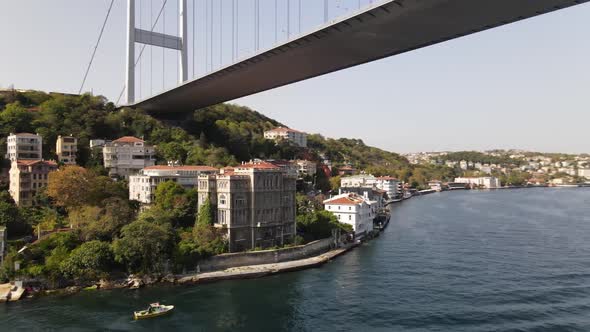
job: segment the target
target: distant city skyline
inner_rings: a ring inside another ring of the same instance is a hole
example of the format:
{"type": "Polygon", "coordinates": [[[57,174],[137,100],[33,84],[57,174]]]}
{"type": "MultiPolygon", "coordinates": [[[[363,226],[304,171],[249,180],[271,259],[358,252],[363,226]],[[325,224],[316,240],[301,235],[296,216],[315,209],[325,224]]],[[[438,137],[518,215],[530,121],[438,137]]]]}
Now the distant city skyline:
{"type": "MultiPolygon", "coordinates": [[[[517,149],[540,152],[589,153],[587,127],[590,122],[590,104],[587,93],[590,82],[590,40],[586,37],[590,26],[590,5],[584,4],[556,12],[317,78],[232,101],[251,108],[296,129],[335,138],[360,138],[367,144],[394,152],[449,151],[505,149],[517,149]]],[[[24,0],[0,2],[0,12],[7,13],[0,22],[0,30],[16,32],[3,34],[4,51],[0,57],[0,86],[5,88],[12,84],[17,88],[51,91],[77,92],[109,1],[85,3],[62,0],[47,2],[24,0]]],[[[112,101],[117,101],[124,77],[125,31],[125,1],[117,0],[84,90],[104,95],[112,101]]],[[[315,2],[303,0],[305,6],[320,6],[315,2]]],[[[343,1],[343,6],[351,6],[358,1],[343,1]]]]}

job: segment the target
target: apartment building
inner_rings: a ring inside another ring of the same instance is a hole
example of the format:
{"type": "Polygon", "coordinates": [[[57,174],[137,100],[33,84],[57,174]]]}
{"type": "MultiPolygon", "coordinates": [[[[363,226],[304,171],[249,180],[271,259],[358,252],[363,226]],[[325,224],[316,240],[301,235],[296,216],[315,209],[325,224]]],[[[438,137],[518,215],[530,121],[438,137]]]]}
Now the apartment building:
{"type": "Polygon", "coordinates": [[[455,183],[462,183],[474,188],[484,188],[489,189],[500,188],[501,184],[499,179],[495,177],[462,177],[460,178],[455,178],[455,183]]]}
{"type": "Polygon", "coordinates": [[[392,199],[401,194],[401,190],[400,181],[396,178],[389,176],[384,176],[382,177],[377,177],[375,183],[376,187],[380,189],[385,191],[388,195],[392,199]]]}
{"type": "Polygon", "coordinates": [[[152,204],[155,199],[155,192],[158,185],[163,182],[170,181],[176,182],[185,188],[190,189],[197,188],[198,180],[198,176],[204,174],[212,174],[218,172],[217,168],[206,166],[149,166],[140,171],[139,174],[129,176],[129,199],[138,201],[143,204],[152,204]]]}
{"type": "Polygon", "coordinates": [[[312,161],[306,160],[295,160],[295,164],[296,164],[299,177],[311,176],[311,177],[315,176],[317,169],[317,163],[312,161]]]}
{"type": "Polygon", "coordinates": [[[59,162],[68,165],[76,165],[77,151],[78,153],[77,142],[78,144],[77,138],[71,136],[63,136],[59,135],[56,142],[56,154],[59,162]]]}
{"type": "Polygon", "coordinates": [[[109,175],[113,176],[117,175],[126,178],[137,173],[146,167],[155,166],[155,151],[153,146],[147,145],[143,139],[130,136],[125,136],[111,142],[105,142],[103,149],[103,155],[104,167],[109,170],[109,175]]]}
{"type": "Polygon", "coordinates": [[[284,127],[278,127],[264,132],[264,138],[277,141],[281,140],[285,140],[290,141],[301,147],[307,147],[307,134],[303,132],[296,130],[284,127]]]}
{"type": "Polygon", "coordinates": [[[57,170],[57,165],[54,161],[32,160],[16,160],[11,163],[11,168],[9,172],[10,182],[9,187],[9,191],[16,204],[20,206],[30,206],[34,204],[33,199],[38,190],[46,186],[48,181],[48,175],[49,173],[57,170]]]}
{"type": "Polygon", "coordinates": [[[40,135],[28,133],[19,133],[15,134],[11,133],[7,139],[7,151],[6,158],[11,161],[18,160],[42,160],[42,138],[40,135]]]}
{"type": "Polygon", "coordinates": [[[296,176],[291,175],[272,163],[263,161],[256,161],[243,164],[233,168],[224,168],[217,174],[199,176],[198,191],[199,207],[208,199],[215,207],[215,226],[227,231],[230,252],[235,252],[258,248],[264,248],[291,243],[296,235],[295,216],[296,208],[295,204],[296,176]]]}
{"type": "Polygon", "coordinates": [[[360,174],[341,178],[341,187],[357,187],[370,188],[376,185],[377,178],[370,174],[360,174]]]}
{"type": "Polygon", "coordinates": [[[353,193],[344,193],[323,201],[325,210],[333,213],[337,218],[339,222],[348,224],[352,226],[355,233],[356,238],[361,239],[373,230],[373,221],[376,216],[376,212],[375,202],[369,200],[367,196],[363,196],[353,193]]]}

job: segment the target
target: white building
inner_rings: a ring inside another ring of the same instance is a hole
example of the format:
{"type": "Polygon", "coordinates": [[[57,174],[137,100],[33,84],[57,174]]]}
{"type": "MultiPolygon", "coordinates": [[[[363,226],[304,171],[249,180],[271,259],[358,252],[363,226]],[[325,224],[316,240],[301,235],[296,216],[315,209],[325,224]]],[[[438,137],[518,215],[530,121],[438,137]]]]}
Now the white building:
{"type": "Polygon", "coordinates": [[[301,177],[308,175],[313,177],[316,173],[317,168],[317,164],[315,162],[307,160],[296,160],[295,163],[297,165],[298,175],[301,177]]]}
{"type": "Polygon", "coordinates": [[[145,168],[137,175],[133,175],[129,176],[129,199],[138,201],[144,204],[150,204],[154,202],[156,188],[161,182],[171,181],[175,182],[188,189],[197,188],[198,184],[198,176],[202,174],[212,174],[218,171],[216,168],[207,166],[150,166],[145,168]]]}
{"type": "Polygon", "coordinates": [[[119,175],[126,178],[130,175],[135,174],[146,167],[155,165],[155,152],[153,146],[145,144],[144,140],[135,137],[125,136],[111,142],[104,143],[103,152],[104,167],[109,170],[109,176],[119,175]]]}
{"type": "Polygon", "coordinates": [[[373,221],[376,215],[375,202],[369,201],[368,198],[352,193],[346,193],[344,194],[338,195],[324,201],[325,207],[324,209],[333,213],[341,223],[345,223],[351,225],[357,238],[361,238],[363,237],[373,230],[373,221]]]}
{"type": "Polygon", "coordinates": [[[288,128],[282,127],[278,127],[271,130],[264,132],[264,138],[277,141],[280,140],[287,140],[292,142],[301,147],[307,147],[307,134],[303,132],[288,128]]]}
{"type": "Polygon", "coordinates": [[[578,169],[578,176],[583,177],[587,179],[590,179],[590,169],[578,169]]]}
{"type": "Polygon", "coordinates": [[[66,165],[76,165],[77,149],[77,138],[70,136],[72,135],[63,137],[59,135],[56,142],[56,154],[58,158],[58,161],[66,165]]]}
{"type": "Polygon", "coordinates": [[[26,133],[11,134],[7,137],[7,151],[6,158],[11,161],[20,160],[42,160],[42,139],[41,135],[26,133]]]}
{"type": "Polygon", "coordinates": [[[380,177],[376,178],[376,182],[375,183],[377,188],[378,188],[385,191],[391,200],[392,199],[396,197],[396,196],[400,194],[400,182],[398,179],[388,176],[383,176],[385,177],[380,177]]]}
{"type": "Polygon", "coordinates": [[[370,188],[376,185],[377,181],[376,177],[370,174],[357,174],[359,175],[350,176],[341,178],[341,187],[347,188],[362,187],[366,188],[370,188]]]}
{"type": "Polygon", "coordinates": [[[455,178],[455,183],[462,183],[470,185],[472,187],[482,187],[487,189],[500,188],[501,184],[499,179],[495,177],[463,177],[459,178],[455,178]]]}

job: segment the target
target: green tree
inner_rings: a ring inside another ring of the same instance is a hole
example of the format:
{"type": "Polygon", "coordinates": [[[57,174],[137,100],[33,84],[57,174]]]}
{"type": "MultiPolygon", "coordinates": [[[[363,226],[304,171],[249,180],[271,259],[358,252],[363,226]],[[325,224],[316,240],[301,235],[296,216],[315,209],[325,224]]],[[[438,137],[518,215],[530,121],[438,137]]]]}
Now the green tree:
{"type": "Polygon", "coordinates": [[[296,219],[297,223],[297,227],[300,232],[304,234],[304,239],[307,241],[311,241],[330,237],[333,229],[341,228],[345,232],[352,232],[352,227],[347,224],[340,223],[334,214],[328,211],[322,210],[317,210],[312,212],[303,214],[297,215],[296,219]]]}
{"type": "Polygon", "coordinates": [[[113,244],[113,249],[116,261],[125,265],[128,271],[133,272],[161,272],[164,266],[165,261],[170,257],[172,250],[173,231],[169,226],[156,224],[138,220],[122,228],[121,233],[121,238],[115,240],[113,244]]]}
{"type": "Polygon", "coordinates": [[[209,226],[214,224],[214,208],[208,195],[207,197],[203,203],[199,208],[198,216],[196,224],[199,225],[204,225],[209,226]]]}
{"type": "Polygon", "coordinates": [[[81,246],[72,251],[67,259],[60,263],[60,269],[63,275],[70,278],[89,280],[94,280],[98,279],[107,272],[111,270],[115,264],[114,261],[114,256],[110,244],[106,242],[96,241],[91,241],[82,244],[81,246]]]}

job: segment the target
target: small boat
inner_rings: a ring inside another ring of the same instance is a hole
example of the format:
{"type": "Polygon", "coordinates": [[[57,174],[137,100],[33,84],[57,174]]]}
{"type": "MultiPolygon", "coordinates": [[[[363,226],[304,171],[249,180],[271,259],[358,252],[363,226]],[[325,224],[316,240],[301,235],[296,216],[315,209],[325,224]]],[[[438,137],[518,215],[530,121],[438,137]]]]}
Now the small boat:
{"type": "Polygon", "coordinates": [[[153,303],[149,305],[149,306],[146,310],[136,311],[134,313],[134,319],[138,320],[139,319],[143,319],[155,317],[163,315],[169,312],[174,309],[174,305],[162,305],[158,303],[153,303]]]}

